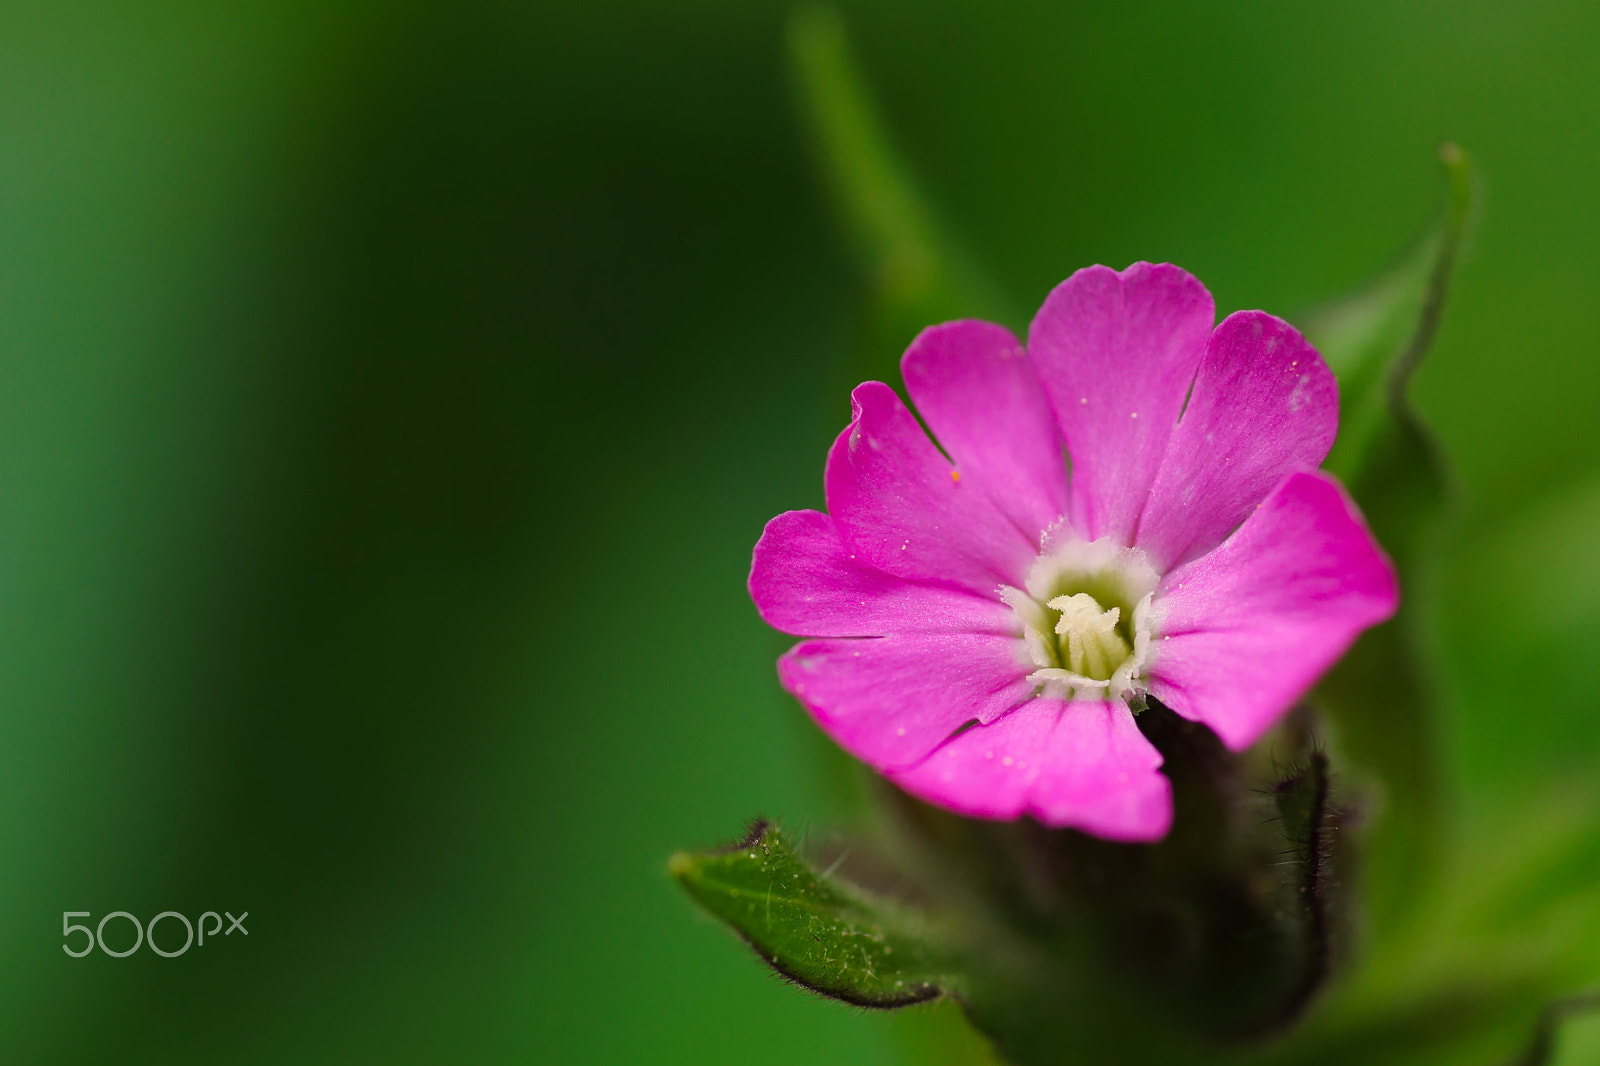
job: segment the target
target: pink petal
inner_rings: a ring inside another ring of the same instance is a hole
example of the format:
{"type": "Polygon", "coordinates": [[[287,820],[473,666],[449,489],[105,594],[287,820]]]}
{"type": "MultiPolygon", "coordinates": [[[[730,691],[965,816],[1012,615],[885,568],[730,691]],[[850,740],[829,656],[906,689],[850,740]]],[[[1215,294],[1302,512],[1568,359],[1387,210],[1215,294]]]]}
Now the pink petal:
{"type": "Polygon", "coordinates": [[[1030,326],[1028,347],[1038,376],[1055,411],[1072,457],[1071,512],[1074,524],[1092,540],[1109,535],[1129,545],[1216,317],[1211,296],[1195,278],[1171,264],[1154,265],[1140,262],[1119,273],[1099,265],[1079,270],[1050,293],[1030,326]]]}
{"type": "Polygon", "coordinates": [[[1153,606],[1152,694],[1179,714],[1207,725],[1233,750],[1244,749],[1280,718],[1347,649],[1361,631],[1391,616],[1398,603],[1398,585],[1391,564],[1336,480],[1321,472],[1297,472],[1285,479],[1229,539],[1212,552],[1168,574],[1158,589],[1153,606]]]}
{"type": "Polygon", "coordinates": [[[837,637],[926,632],[981,632],[1015,636],[1016,620],[1012,611],[998,600],[951,587],[913,582],[891,576],[864,563],[849,552],[832,518],[817,511],[791,511],[776,516],[767,525],[754,551],[748,588],[762,618],[777,629],[799,636],[837,637]]]}
{"type": "Polygon", "coordinates": [[[1023,531],[1035,537],[1067,512],[1067,480],[1062,435],[1025,351],[1008,329],[985,322],[965,319],[928,328],[913,341],[902,361],[902,372],[913,403],[941,446],[957,464],[964,479],[972,478],[1023,531]]]}
{"type": "Polygon", "coordinates": [[[852,552],[864,561],[894,576],[952,584],[990,596],[1000,584],[1019,585],[1037,551],[1037,544],[1012,524],[978,485],[962,483],[955,468],[939,453],[892,389],[882,383],[867,382],[853,392],[854,419],[829,453],[825,476],[827,506],[852,552]]]}
{"type": "Polygon", "coordinates": [[[1232,314],[1212,333],[1185,411],[1171,438],[1136,533],[1137,546],[1145,549],[1158,569],[1165,570],[1210,550],[1249,515],[1252,509],[1294,469],[1315,469],[1327,455],[1338,429],[1338,392],[1334,377],[1316,350],[1288,323],[1258,310],[1232,314]]]}
{"type": "Polygon", "coordinates": [[[779,678],[834,740],[856,757],[882,771],[918,762],[969,720],[991,720],[1030,696],[1033,687],[1025,678],[1031,667],[1021,661],[1017,638],[972,634],[920,634],[856,640],[820,640],[801,643],[779,660],[779,678]]]}
{"type": "Polygon", "coordinates": [[[1029,813],[1046,825],[1074,827],[1114,841],[1153,841],[1165,836],[1172,819],[1171,789],[1167,778],[1158,772],[1163,758],[1138,729],[1129,710],[1119,702],[1063,701],[1036,697],[997,721],[963,731],[918,765],[888,775],[900,786],[925,800],[970,816],[1009,820],[1029,813]]]}

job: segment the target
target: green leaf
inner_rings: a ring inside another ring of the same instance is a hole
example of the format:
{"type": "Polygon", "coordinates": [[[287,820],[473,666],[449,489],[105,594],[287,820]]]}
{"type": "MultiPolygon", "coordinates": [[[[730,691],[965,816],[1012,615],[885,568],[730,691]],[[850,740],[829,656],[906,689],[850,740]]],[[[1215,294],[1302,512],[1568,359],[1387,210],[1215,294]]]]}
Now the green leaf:
{"type": "Polygon", "coordinates": [[[897,357],[919,330],[934,323],[961,317],[981,317],[1015,324],[1021,322],[1011,306],[946,234],[895,150],[850,49],[842,18],[830,5],[807,5],[796,9],[787,28],[790,64],[802,113],[835,208],[849,233],[869,283],[872,327],[858,370],[884,381],[898,381],[897,357]]]}
{"type": "Polygon", "coordinates": [[[721,850],[673,855],[668,872],[708,912],[734,929],[756,952],[784,977],[819,994],[867,1007],[888,1008],[926,1002],[960,990],[956,960],[926,919],[906,908],[871,896],[833,877],[814,871],[775,826],[758,821],[743,840],[721,850]]]}
{"type": "Polygon", "coordinates": [[[1447,144],[1440,151],[1447,187],[1445,205],[1439,222],[1396,267],[1362,289],[1311,314],[1301,326],[1339,379],[1341,398],[1341,434],[1325,467],[1352,487],[1382,473],[1390,446],[1390,423],[1414,419],[1405,395],[1410,379],[1429,350],[1438,327],[1455,262],[1475,209],[1475,182],[1469,158],[1457,145],[1447,144]]]}
{"type": "Polygon", "coordinates": [[[1446,206],[1436,227],[1398,267],[1353,295],[1309,316],[1302,324],[1306,335],[1322,352],[1340,380],[1341,434],[1326,466],[1343,480],[1398,568],[1403,600],[1397,618],[1366,633],[1319,687],[1316,698],[1336,724],[1342,753],[1365,772],[1377,809],[1365,841],[1367,871],[1365,893],[1373,938],[1385,936],[1425,894],[1417,890],[1422,879],[1437,866],[1440,773],[1424,619],[1438,537],[1450,496],[1444,462],[1406,396],[1410,378],[1430,348],[1440,320],[1453,269],[1476,203],[1470,162],[1460,148],[1447,144],[1441,151],[1447,186],[1446,206]]]}

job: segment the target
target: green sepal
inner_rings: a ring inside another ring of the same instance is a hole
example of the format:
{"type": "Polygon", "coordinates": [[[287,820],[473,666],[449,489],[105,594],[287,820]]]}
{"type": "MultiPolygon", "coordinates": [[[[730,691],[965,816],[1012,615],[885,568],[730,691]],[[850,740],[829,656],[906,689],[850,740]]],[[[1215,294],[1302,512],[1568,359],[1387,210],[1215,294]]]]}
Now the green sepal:
{"type": "Polygon", "coordinates": [[[1173,790],[1175,821],[1168,835],[1156,844],[1120,844],[1068,829],[1049,829],[1030,820],[993,822],[962,818],[885,785],[881,794],[904,869],[936,902],[982,930],[963,1001],[975,1026],[988,1035],[1009,1061],[1037,1066],[1105,1062],[1229,1062],[1240,1049],[1286,1033],[1317,999],[1331,973],[1342,924],[1337,907],[1340,819],[1312,715],[1302,708],[1262,746],[1246,754],[1230,753],[1206,727],[1183,719],[1152,698],[1137,724],[1162,755],[1173,790]]]}
{"type": "Polygon", "coordinates": [[[1429,571],[1452,491],[1439,449],[1406,398],[1410,379],[1433,343],[1459,251],[1475,211],[1475,179],[1466,153],[1448,144],[1439,153],[1446,174],[1446,203],[1438,224],[1397,267],[1354,294],[1304,318],[1301,327],[1340,379],[1341,433],[1325,467],[1341,479],[1398,568],[1402,604],[1396,618],[1364,634],[1319,687],[1314,698],[1335,724],[1341,753],[1368,776],[1368,792],[1377,798],[1377,814],[1365,838],[1366,892],[1372,936],[1385,936],[1425,894],[1416,891],[1420,879],[1437,866],[1440,775],[1422,607],[1429,595],[1429,571]]]}
{"type": "Polygon", "coordinates": [[[922,916],[904,906],[876,898],[846,882],[815,870],[773,824],[758,820],[743,839],[728,847],[709,851],[676,853],[669,862],[668,871],[700,906],[733,929],[780,975],[816,993],[864,1007],[893,1008],[931,1001],[960,990],[955,953],[942,944],[935,928],[922,916]]]}
{"type": "Polygon", "coordinates": [[[1336,919],[1334,908],[1335,867],[1339,813],[1333,802],[1327,756],[1319,747],[1277,781],[1272,791],[1283,842],[1287,845],[1283,860],[1286,873],[1281,882],[1282,920],[1298,926],[1299,972],[1293,992],[1285,998],[1282,1018],[1286,1024],[1300,1014],[1327,980],[1333,969],[1336,919]]]}

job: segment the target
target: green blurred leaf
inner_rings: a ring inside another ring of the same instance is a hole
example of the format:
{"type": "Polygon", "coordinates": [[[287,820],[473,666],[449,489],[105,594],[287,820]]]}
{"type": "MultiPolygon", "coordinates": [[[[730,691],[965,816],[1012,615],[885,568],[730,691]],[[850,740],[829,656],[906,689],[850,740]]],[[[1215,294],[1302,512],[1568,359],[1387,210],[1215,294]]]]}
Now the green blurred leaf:
{"type": "Polygon", "coordinates": [[[1440,222],[1398,266],[1363,289],[1307,317],[1302,328],[1340,378],[1341,435],[1326,465],[1342,479],[1399,569],[1403,602],[1395,619],[1366,633],[1320,687],[1316,696],[1337,726],[1342,752],[1367,773],[1378,808],[1366,838],[1365,895],[1373,937],[1385,935],[1425,893],[1418,891],[1420,879],[1437,865],[1439,774],[1432,680],[1429,675],[1423,605],[1429,600],[1431,567],[1450,491],[1444,462],[1406,396],[1409,381],[1434,340],[1454,265],[1475,206],[1473,173],[1467,155],[1452,144],[1440,150],[1448,189],[1440,222]]]}
{"type": "Polygon", "coordinates": [[[849,232],[869,282],[871,331],[858,369],[883,381],[898,382],[897,357],[918,331],[931,324],[962,317],[981,317],[1014,324],[1021,322],[1011,306],[944,231],[894,148],[849,46],[843,20],[833,7],[809,4],[796,9],[787,28],[790,63],[804,119],[836,210],[849,232]]]}
{"type": "Polygon", "coordinates": [[[1600,717],[1591,713],[1600,703],[1600,674],[1593,669],[1593,649],[1600,644],[1600,552],[1600,471],[1557,489],[1521,512],[1508,512],[1498,523],[1453,546],[1450,584],[1441,588],[1453,669],[1462,693],[1488,703],[1481,694],[1496,693],[1507,673],[1540,678],[1541,690],[1556,695],[1541,716],[1541,728],[1531,730],[1512,716],[1492,715],[1475,723],[1460,741],[1464,775],[1536,787],[1557,777],[1593,782],[1594,753],[1600,744],[1600,717]],[[1484,610],[1486,591],[1492,596],[1493,609],[1484,610]],[[1562,737],[1558,749],[1549,744],[1551,736],[1562,737]]]}
{"type": "Polygon", "coordinates": [[[1382,475],[1394,443],[1389,428],[1393,422],[1415,422],[1405,393],[1410,380],[1431,346],[1442,312],[1455,262],[1475,209],[1475,182],[1469,158],[1458,146],[1447,144],[1440,151],[1447,187],[1445,205],[1439,222],[1397,266],[1366,287],[1311,314],[1302,325],[1307,337],[1316,345],[1340,381],[1341,423],[1339,438],[1325,466],[1355,491],[1360,484],[1382,475]]]}
{"type": "MultiPolygon", "coordinates": [[[[1557,1061],[1559,1038],[1565,1022],[1570,1018],[1600,1011],[1600,993],[1589,993],[1565,998],[1552,1003],[1544,1012],[1536,1033],[1525,1054],[1520,1057],[1512,1066],[1546,1066],[1557,1061]]],[[[1563,1054],[1558,1061],[1593,1061],[1589,1059],[1578,1060],[1563,1054]]]]}
{"type": "Polygon", "coordinates": [[[826,874],[819,874],[800,856],[775,826],[759,821],[742,841],[722,850],[673,855],[668,871],[699,905],[732,928],[781,975],[813,991],[861,1006],[888,1008],[930,1001],[960,989],[956,959],[927,921],[905,908],[874,898],[826,874]]]}

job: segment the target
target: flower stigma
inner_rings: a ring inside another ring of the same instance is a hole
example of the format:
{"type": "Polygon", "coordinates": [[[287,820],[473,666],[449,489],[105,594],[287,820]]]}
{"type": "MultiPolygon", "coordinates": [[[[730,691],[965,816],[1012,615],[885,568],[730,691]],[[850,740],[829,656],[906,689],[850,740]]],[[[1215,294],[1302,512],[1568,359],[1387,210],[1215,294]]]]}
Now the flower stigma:
{"type": "Polygon", "coordinates": [[[1067,670],[1092,679],[1109,680],[1116,667],[1126,659],[1131,650],[1128,643],[1115,629],[1122,610],[1116,606],[1106,610],[1088,593],[1076,593],[1051,599],[1046,606],[1061,612],[1054,628],[1059,637],[1057,652],[1067,670]]]}
{"type": "Polygon", "coordinates": [[[1027,676],[1039,695],[1065,699],[1124,699],[1141,708],[1150,643],[1150,605],[1159,577],[1140,550],[1122,547],[1108,538],[1088,543],[1052,530],[1045,536],[1046,549],[1031,567],[1024,589],[1003,586],[999,596],[1015,612],[1021,628],[1023,659],[1035,669],[1027,676]]]}

